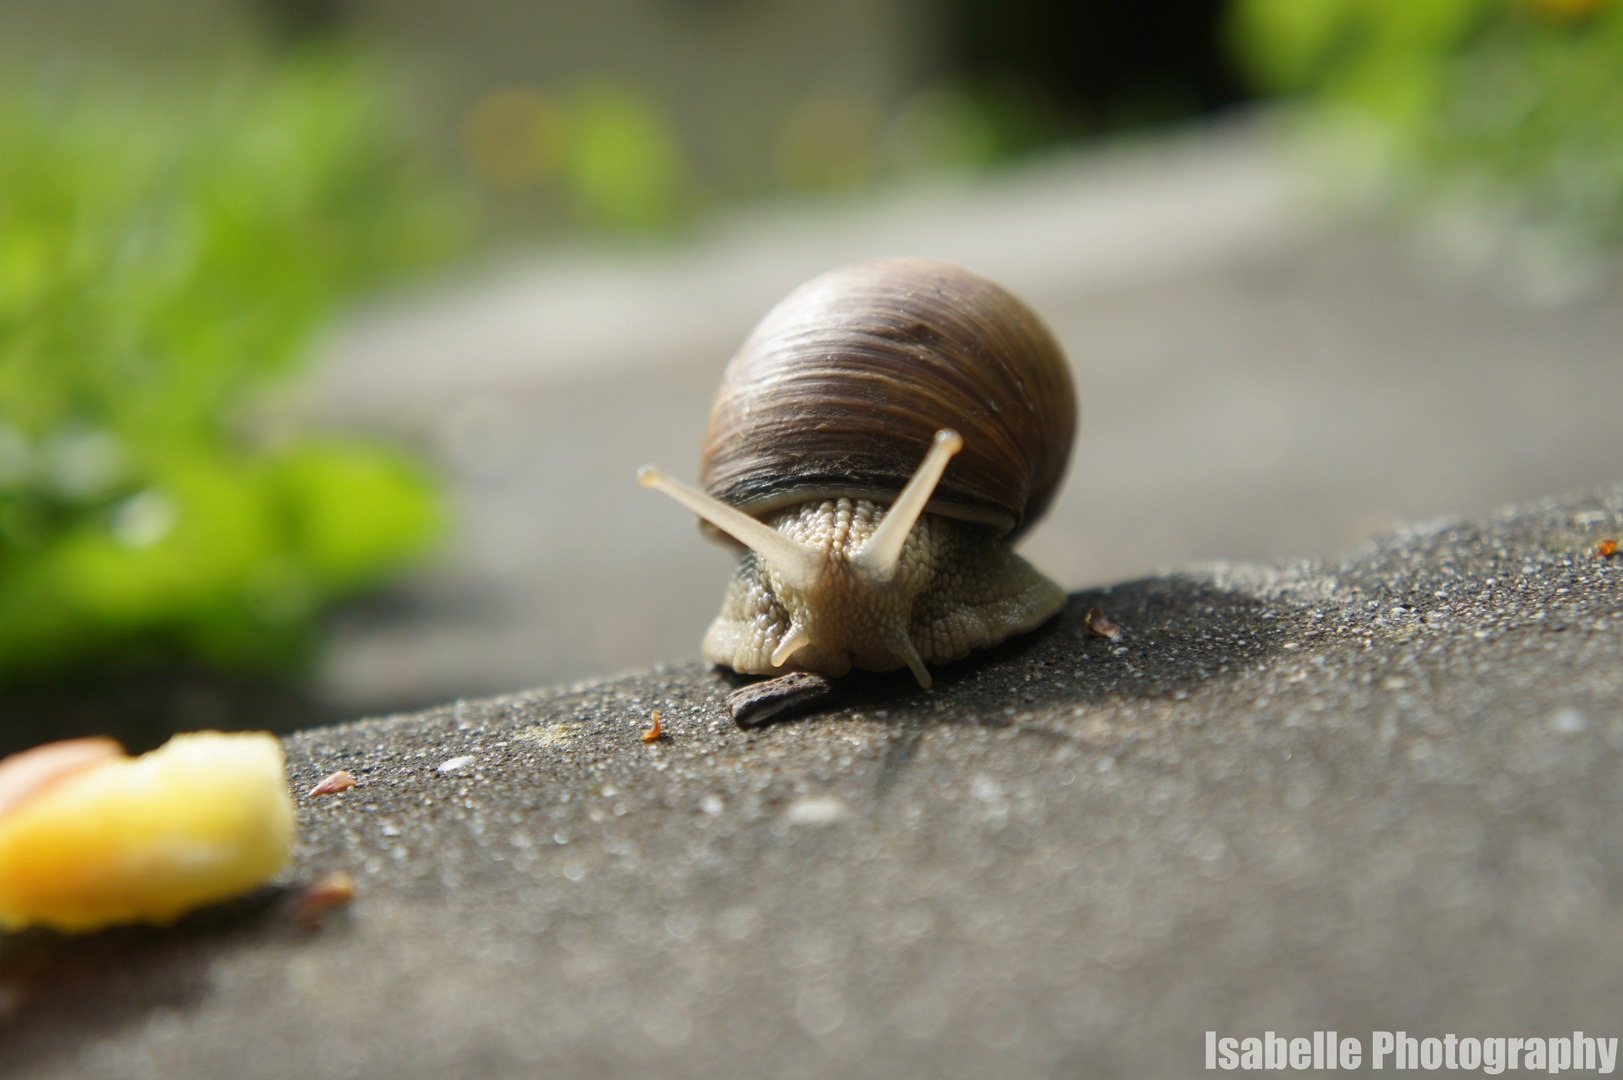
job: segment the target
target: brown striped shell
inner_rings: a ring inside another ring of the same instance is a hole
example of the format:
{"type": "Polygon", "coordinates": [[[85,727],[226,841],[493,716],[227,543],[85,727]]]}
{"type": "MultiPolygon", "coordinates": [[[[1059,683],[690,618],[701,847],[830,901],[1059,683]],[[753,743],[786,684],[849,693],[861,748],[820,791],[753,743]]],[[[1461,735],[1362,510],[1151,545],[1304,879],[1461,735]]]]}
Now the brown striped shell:
{"type": "Polygon", "coordinates": [[[964,447],[948,468],[928,507],[932,513],[989,524],[1012,539],[1040,517],[1053,499],[1067,464],[1076,424],[1076,400],[1067,362],[1052,335],[1030,308],[999,286],[960,266],[918,258],[893,258],[847,266],[817,277],[790,294],[767,314],[729,364],[706,431],[700,481],[708,493],[757,517],[804,501],[842,497],[891,501],[919,465],[936,431],[951,427],[964,436],[964,447]]]}

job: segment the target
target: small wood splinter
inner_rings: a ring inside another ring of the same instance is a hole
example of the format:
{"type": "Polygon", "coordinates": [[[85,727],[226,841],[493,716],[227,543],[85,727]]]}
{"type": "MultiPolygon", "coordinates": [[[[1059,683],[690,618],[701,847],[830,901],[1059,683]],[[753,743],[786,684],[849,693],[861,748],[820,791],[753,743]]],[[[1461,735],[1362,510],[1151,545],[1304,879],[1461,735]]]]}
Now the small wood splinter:
{"type": "Polygon", "coordinates": [[[791,672],[780,677],[750,684],[727,695],[726,705],[735,723],[741,727],[752,727],[806,705],[833,692],[834,686],[831,681],[819,675],[805,672],[791,672]]]}
{"type": "Polygon", "coordinates": [[[1088,632],[1094,636],[1106,637],[1112,640],[1118,639],[1121,634],[1121,627],[1113,622],[1097,607],[1090,607],[1086,613],[1085,622],[1088,632]]]}
{"type": "Polygon", "coordinates": [[[1610,558],[1619,550],[1619,541],[1615,539],[1605,539],[1598,542],[1592,553],[1592,557],[1599,558],[1610,558]]]}
{"type": "Polygon", "coordinates": [[[308,796],[315,796],[339,793],[353,788],[356,784],[355,778],[345,770],[338,770],[323,779],[308,792],[308,796]]]}
{"type": "Polygon", "coordinates": [[[652,712],[652,727],[641,733],[641,740],[646,743],[651,743],[662,738],[663,732],[660,719],[659,711],[656,707],[652,712]]]}

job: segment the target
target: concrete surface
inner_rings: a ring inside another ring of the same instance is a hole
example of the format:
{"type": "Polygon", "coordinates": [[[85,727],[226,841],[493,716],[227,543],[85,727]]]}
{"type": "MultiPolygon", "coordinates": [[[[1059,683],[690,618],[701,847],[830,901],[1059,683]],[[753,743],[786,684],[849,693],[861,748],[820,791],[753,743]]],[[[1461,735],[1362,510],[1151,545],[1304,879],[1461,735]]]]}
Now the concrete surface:
{"type": "Polygon", "coordinates": [[[740,732],[721,711],[729,681],[696,664],[375,719],[289,737],[289,779],[299,793],[337,767],[360,778],[353,791],[300,804],[301,838],[283,889],[341,867],[359,879],[358,901],[315,932],[297,928],[275,889],[162,930],[118,930],[72,941],[37,932],[0,939],[0,1074],[41,1078],[694,1076],[1177,1077],[1200,1072],[1203,1032],[1305,1034],[1317,1029],[1495,1036],[1614,1035],[1623,1002],[1623,559],[1590,557],[1596,541],[1623,531],[1623,485],[1466,521],[1410,526],[1333,561],[1167,573],[1077,594],[1061,619],[1029,638],[942,671],[934,691],[919,691],[904,674],[852,684],[819,715],[740,732]],[[1087,636],[1080,615],[1096,604],[1124,627],[1119,641],[1087,636]],[[658,707],[668,738],[646,745],[638,736],[658,707]]]}
{"type": "Polygon", "coordinates": [[[1326,557],[1397,521],[1429,518],[1614,481],[1623,381],[1623,296],[1614,286],[1552,309],[1483,275],[1449,276],[1421,255],[1414,238],[1305,201],[1292,169],[1257,126],[1242,123],[1075,154],[978,180],[940,181],[842,203],[761,207],[719,220],[671,249],[562,251],[361,315],[330,341],[306,410],[331,422],[398,432],[427,450],[445,469],[464,524],[440,563],[391,595],[340,616],[320,692],[341,716],[693,660],[732,569],[728,553],[698,540],[689,516],[633,483],[635,469],[650,462],[691,480],[710,399],[725,361],[765,309],[802,280],[847,260],[896,253],[935,255],[977,267],[1027,297],[1052,324],[1074,362],[1084,418],[1071,476],[1054,511],[1023,551],[1067,588],[1091,587],[1197,561],[1326,557]]]}

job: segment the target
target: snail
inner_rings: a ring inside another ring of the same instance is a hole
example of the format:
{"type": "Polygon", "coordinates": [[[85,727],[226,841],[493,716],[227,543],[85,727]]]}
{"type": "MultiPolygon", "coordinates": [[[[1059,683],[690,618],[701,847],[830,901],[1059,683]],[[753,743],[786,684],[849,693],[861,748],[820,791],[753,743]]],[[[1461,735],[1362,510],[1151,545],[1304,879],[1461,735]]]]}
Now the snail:
{"type": "Polygon", "coordinates": [[[799,670],[836,678],[853,669],[892,671],[908,667],[922,688],[931,686],[930,668],[1037,628],[1064,607],[1066,593],[1011,550],[1013,544],[1047,509],[1065,472],[1076,425],[1076,401],[1067,363],[1052,335],[1030,308],[993,282],[955,265],[913,257],[853,264],[816,277],[768,312],[726,368],[704,440],[699,491],[646,466],[638,478],[696,514],[708,533],[745,549],[721,610],[702,642],[705,659],[744,674],[776,674],[799,670]]]}

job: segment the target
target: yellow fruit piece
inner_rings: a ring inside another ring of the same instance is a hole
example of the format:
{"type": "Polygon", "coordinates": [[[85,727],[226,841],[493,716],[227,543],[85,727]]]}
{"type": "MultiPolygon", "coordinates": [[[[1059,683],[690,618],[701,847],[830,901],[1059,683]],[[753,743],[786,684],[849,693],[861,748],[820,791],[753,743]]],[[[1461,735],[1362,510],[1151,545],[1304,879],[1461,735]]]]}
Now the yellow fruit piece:
{"type": "Polygon", "coordinates": [[[0,821],[10,809],[25,802],[74,773],[98,766],[107,760],[126,757],[121,746],[114,740],[102,736],[54,742],[0,759],[0,821]]]}
{"type": "Polygon", "coordinates": [[[0,927],[14,929],[37,923],[66,931],[84,931],[122,922],[170,923],[191,909],[245,892],[271,878],[287,860],[294,833],[294,809],[284,776],[284,758],[278,741],[268,733],[177,735],[161,748],[138,758],[113,757],[68,775],[0,814],[0,927]]]}

